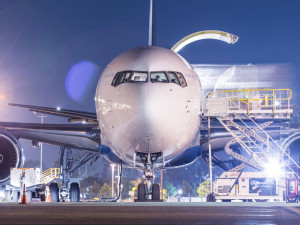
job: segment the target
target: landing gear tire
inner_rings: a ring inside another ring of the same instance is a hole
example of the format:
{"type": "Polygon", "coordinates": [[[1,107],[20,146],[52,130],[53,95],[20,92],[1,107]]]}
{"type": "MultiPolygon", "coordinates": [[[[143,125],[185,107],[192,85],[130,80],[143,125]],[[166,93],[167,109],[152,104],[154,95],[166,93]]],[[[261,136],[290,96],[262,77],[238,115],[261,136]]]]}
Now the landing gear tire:
{"type": "Polygon", "coordinates": [[[141,183],[138,185],[138,200],[140,201],[144,201],[145,199],[146,193],[145,184],[141,183]]]}
{"type": "Polygon", "coordinates": [[[70,187],[70,201],[73,202],[79,202],[80,198],[80,191],[79,184],[77,183],[72,183],[70,187]]]}
{"type": "Polygon", "coordinates": [[[51,201],[54,202],[59,202],[59,191],[58,184],[56,183],[51,183],[49,187],[50,191],[51,201]]]}
{"type": "Polygon", "coordinates": [[[207,202],[215,202],[216,201],[215,196],[213,193],[211,193],[207,195],[207,202]]]}
{"type": "Polygon", "coordinates": [[[160,200],[160,191],[159,184],[153,184],[152,187],[152,200],[160,200]]]}
{"type": "Polygon", "coordinates": [[[43,201],[45,201],[45,196],[46,198],[45,194],[43,194],[39,197],[41,197],[41,201],[45,202],[43,201]]]}
{"type": "Polygon", "coordinates": [[[299,202],[298,197],[299,196],[294,196],[296,197],[287,197],[286,200],[287,203],[292,203],[290,202],[298,203],[299,202]]]}

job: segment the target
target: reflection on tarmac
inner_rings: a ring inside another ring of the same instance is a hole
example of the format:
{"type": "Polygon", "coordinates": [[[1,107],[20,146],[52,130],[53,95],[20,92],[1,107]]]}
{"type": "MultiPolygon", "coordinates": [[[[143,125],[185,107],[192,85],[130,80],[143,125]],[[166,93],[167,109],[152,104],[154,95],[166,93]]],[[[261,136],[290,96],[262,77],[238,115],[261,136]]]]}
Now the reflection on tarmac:
{"type": "Polygon", "coordinates": [[[91,203],[85,202],[79,203],[31,203],[27,205],[19,205],[15,203],[0,203],[0,224],[270,224],[300,224],[300,204],[272,203],[99,203],[95,202],[91,203]]]}

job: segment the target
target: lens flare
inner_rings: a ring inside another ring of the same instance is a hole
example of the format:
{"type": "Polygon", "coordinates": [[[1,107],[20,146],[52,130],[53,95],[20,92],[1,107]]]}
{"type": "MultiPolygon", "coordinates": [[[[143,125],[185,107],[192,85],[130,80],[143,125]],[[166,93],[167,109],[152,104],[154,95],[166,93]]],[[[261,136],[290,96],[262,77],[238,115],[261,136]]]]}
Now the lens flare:
{"type": "Polygon", "coordinates": [[[96,65],[93,63],[87,61],[83,61],[81,62],[76,64],[70,69],[66,78],[65,83],[66,90],[68,94],[73,100],[81,102],[84,101],[84,97],[87,91],[89,86],[92,82],[97,76],[100,72],[100,68],[96,65]]]}

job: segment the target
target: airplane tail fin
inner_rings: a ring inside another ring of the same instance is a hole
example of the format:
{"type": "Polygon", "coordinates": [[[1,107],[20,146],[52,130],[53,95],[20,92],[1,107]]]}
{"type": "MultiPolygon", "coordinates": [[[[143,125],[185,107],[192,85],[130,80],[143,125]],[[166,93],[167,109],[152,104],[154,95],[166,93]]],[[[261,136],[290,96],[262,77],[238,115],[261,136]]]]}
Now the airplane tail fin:
{"type": "Polygon", "coordinates": [[[149,30],[148,45],[150,46],[154,46],[156,44],[155,37],[155,0],[150,0],[150,6],[149,23],[149,30]]]}

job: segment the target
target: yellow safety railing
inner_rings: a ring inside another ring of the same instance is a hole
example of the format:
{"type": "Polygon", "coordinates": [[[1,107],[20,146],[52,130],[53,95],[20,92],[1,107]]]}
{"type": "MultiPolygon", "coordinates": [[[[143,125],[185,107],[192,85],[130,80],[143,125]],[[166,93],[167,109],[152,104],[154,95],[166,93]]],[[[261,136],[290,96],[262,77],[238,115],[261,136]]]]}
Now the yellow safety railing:
{"type": "Polygon", "coordinates": [[[59,178],[60,172],[60,168],[50,168],[46,170],[41,173],[40,179],[41,183],[48,183],[54,179],[57,178],[59,178]]]}
{"type": "Polygon", "coordinates": [[[225,98],[229,100],[229,107],[234,108],[238,106],[241,109],[246,109],[249,116],[251,110],[256,109],[255,106],[259,107],[259,109],[272,109],[273,113],[278,109],[290,109],[290,101],[292,97],[292,93],[291,89],[244,89],[242,90],[235,90],[217,91],[213,93],[209,93],[208,98],[214,97],[217,98],[225,98]]]}

